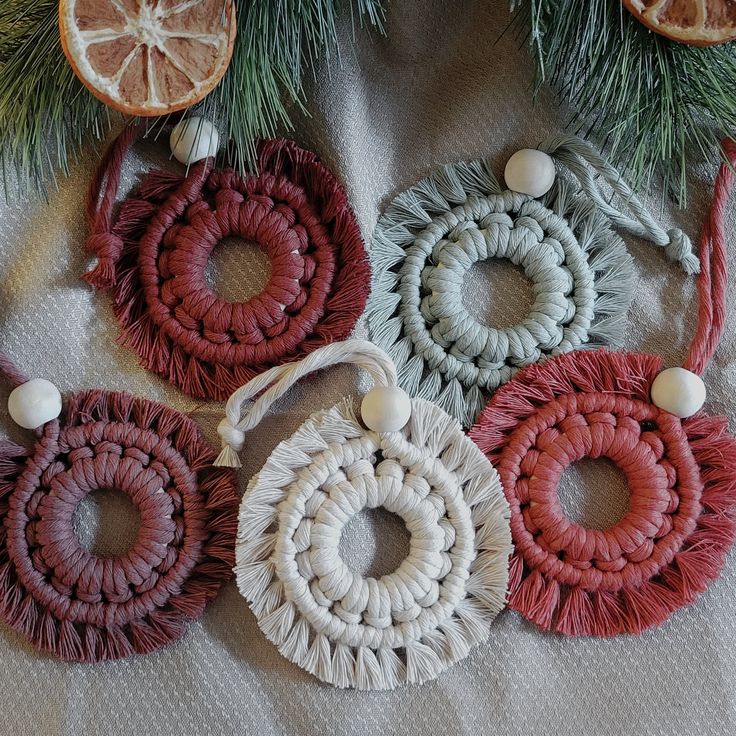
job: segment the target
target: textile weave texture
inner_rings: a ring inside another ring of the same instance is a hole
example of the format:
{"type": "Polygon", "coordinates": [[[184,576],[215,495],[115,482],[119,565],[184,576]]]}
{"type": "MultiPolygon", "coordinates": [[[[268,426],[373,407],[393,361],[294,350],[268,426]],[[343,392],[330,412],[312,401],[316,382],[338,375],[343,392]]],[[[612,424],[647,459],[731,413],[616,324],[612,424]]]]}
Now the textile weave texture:
{"type": "MultiPolygon", "coordinates": [[[[736,732],[736,554],[730,553],[723,575],[693,606],[677,613],[662,627],[635,638],[571,639],[543,633],[509,610],[495,620],[488,642],[430,684],[384,693],[343,692],[319,683],[283,658],[264,638],[246,604],[231,582],[180,642],[148,656],[94,666],[68,665],[34,653],[21,637],[0,626],[0,732],[25,735],[112,734],[260,734],[492,734],[686,736],[697,733],[719,736],[736,732]]],[[[344,181],[365,237],[370,236],[380,212],[397,194],[444,162],[489,157],[494,173],[500,177],[507,157],[518,148],[536,145],[563,126],[570,114],[545,95],[531,104],[532,64],[511,32],[498,41],[508,21],[507,1],[391,0],[387,39],[359,37],[356,54],[346,45],[351,29],[344,25],[342,63],[319,71],[312,95],[311,118],[298,126],[296,142],[314,151],[344,181]]],[[[138,366],[135,354],[114,344],[117,328],[107,296],[95,293],[77,276],[85,268],[83,206],[85,189],[98,158],[91,150],[51,198],[51,205],[14,198],[0,209],[0,336],[19,366],[54,380],[64,392],[93,387],[125,390],[191,413],[213,444],[223,404],[194,401],[138,366]]],[[[695,284],[648,243],[624,238],[634,258],[637,285],[624,347],[661,355],[668,365],[682,364],[695,324],[695,284]]],[[[339,367],[296,388],[249,437],[242,455],[241,491],[272,450],[316,410],[327,408],[361,387],[354,369],[339,367]]],[[[507,264],[495,263],[472,268],[465,291],[468,310],[495,325],[513,324],[527,312],[532,292],[524,276],[507,264]]],[[[624,514],[627,497],[615,470],[604,463],[582,462],[563,475],[563,502],[587,524],[608,525],[624,514]]],[[[226,243],[207,270],[223,296],[239,298],[258,292],[268,275],[267,261],[252,248],[226,243]]],[[[736,429],[736,328],[731,325],[706,376],[709,413],[727,415],[736,429]]],[[[665,206],[659,220],[696,236],[708,205],[715,165],[694,173],[690,206],[682,213],[665,206]]],[[[133,186],[135,174],[166,160],[167,152],[146,142],[127,161],[121,193],[133,186]]],[[[400,524],[388,517],[383,528],[394,532],[380,547],[378,564],[390,564],[405,556],[400,524]]],[[[372,546],[378,535],[369,524],[354,525],[351,549],[372,546]]],[[[126,518],[125,509],[101,505],[103,519],[126,518]]],[[[659,191],[645,202],[659,214],[659,191]]],[[[16,443],[28,438],[18,429],[8,431],[16,443]]],[[[727,227],[735,227],[732,209],[727,227]]]]}

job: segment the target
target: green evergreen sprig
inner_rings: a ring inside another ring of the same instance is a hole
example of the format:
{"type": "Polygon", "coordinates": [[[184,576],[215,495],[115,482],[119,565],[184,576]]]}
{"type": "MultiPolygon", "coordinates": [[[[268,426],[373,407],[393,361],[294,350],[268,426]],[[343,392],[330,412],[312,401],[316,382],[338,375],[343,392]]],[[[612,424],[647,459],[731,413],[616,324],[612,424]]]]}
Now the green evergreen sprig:
{"type": "MultiPolygon", "coordinates": [[[[63,54],[58,32],[58,0],[1,0],[0,5],[0,154],[6,174],[13,168],[21,187],[30,183],[42,191],[58,169],[67,173],[69,164],[85,142],[103,137],[118,116],[93,97],[74,75],[63,54]]],[[[290,129],[289,103],[303,105],[303,73],[322,55],[333,55],[337,47],[337,20],[340,13],[349,13],[355,24],[381,30],[385,12],[381,0],[235,0],[238,29],[232,62],[219,86],[200,106],[207,113],[216,114],[224,123],[239,161],[245,164],[253,162],[253,143],[256,138],[273,136],[278,129],[290,129]]]]}
{"type": "Polygon", "coordinates": [[[681,206],[685,206],[687,194],[686,170],[689,160],[717,160],[721,140],[736,131],[736,42],[708,47],[695,47],[671,41],[646,29],[623,6],[620,0],[511,0],[511,9],[518,12],[516,19],[526,31],[536,61],[538,86],[547,81],[576,112],[570,126],[583,135],[591,135],[608,147],[613,161],[626,171],[637,189],[647,190],[655,177],[661,177],[667,190],[681,206]]]}

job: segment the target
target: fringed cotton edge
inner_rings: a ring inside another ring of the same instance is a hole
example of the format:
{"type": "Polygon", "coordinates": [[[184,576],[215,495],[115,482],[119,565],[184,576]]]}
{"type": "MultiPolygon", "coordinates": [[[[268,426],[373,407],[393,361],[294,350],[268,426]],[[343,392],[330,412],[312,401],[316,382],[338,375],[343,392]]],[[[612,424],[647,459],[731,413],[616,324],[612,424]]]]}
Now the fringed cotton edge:
{"type": "Polygon", "coordinates": [[[476,532],[475,539],[476,555],[466,585],[466,594],[450,617],[409,645],[399,649],[346,646],[315,630],[294,601],[288,598],[273,559],[277,541],[279,504],[288,503],[290,485],[298,482],[300,471],[332,445],[366,436],[367,431],[358,422],[352,400],[312,416],[291,437],[277,446],[260,472],[250,482],[240,508],[236,552],[236,581],[241,594],[247,599],[262,631],[288,660],[335,687],[368,690],[389,690],[405,684],[420,684],[434,678],[451,665],[467,656],[472,648],[487,639],[491,622],[507,603],[508,560],[512,549],[509,521],[510,513],[498,476],[481,452],[465,437],[459,424],[437,407],[420,399],[413,399],[411,423],[402,431],[408,440],[428,456],[441,458],[448,472],[458,475],[476,532]]]}
{"type": "MultiPolygon", "coordinates": [[[[542,629],[569,635],[613,636],[623,633],[637,634],[662,624],[677,610],[694,602],[721,573],[736,536],[736,440],[727,433],[727,419],[700,413],[681,422],[703,481],[702,510],[695,528],[671,563],[656,576],[637,588],[615,591],[592,591],[564,586],[527,567],[520,554],[511,557],[509,576],[509,607],[521,613],[542,629]]],[[[594,353],[572,353],[526,369],[515,380],[498,391],[469,435],[496,465],[511,432],[540,406],[563,394],[585,392],[616,393],[648,402],[652,382],[663,366],[661,359],[655,356],[631,353],[611,353],[602,350],[594,353]]]]}
{"type": "Polygon", "coordinates": [[[338,246],[337,269],[331,291],[324,304],[324,314],[311,334],[302,341],[298,351],[280,356],[274,363],[232,366],[208,363],[192,355],[163,331],[150,315],[138,270],[138,244],[158,209],[186,180],[180,175],[159,171],[148,174],[136,191],[122,203],[112,231],[113,235],[123,241],[122,254],[116,264],[113,295],[113,311],[121,327],[118,343],[138,353],[142,366],[161,376],[192,397],[224,400],[239,387],[272,366],[300,359],[319,346],[346,338],[364,311],[370,287],[370,266],[359,227],[344,190],[334,176],[313,153],[303,150],[290,140],[263,140],[259,145],[259,172],[288,177],[293,182],[306,188],[338,246]]]}
{"type": "MultiPolygon", "coordinates": [[[[114,624],[103,626],[57,618],[51,610],[45,609],[21,583],[9,553],[5,526],[0,523],[0,616],[10,627],[24,636],[39,650],[51,653],[64,660],[91,662],[120,659],[134,654],[148,654],[185,635],[187,621],[200,617],[207,602],[215,597],[224,583],[230,579],[234,562],[233,544],[236,532],[238,499],[235,476],[231,470],[212,467],[215,452],[208,447],[195,423],[183,414],[161,404],[119,392],[89,390],[73,395],[68,404],[66,426],[75,426],[97,421],[129,423],[167,438],[180,453],[191,471],[197,475],[199,492],[206,498],[207,517],[204,526],[209,535],[201,548],[199,561],[178,591],[169,597],[166,605],[122,626],[114,624]]],[[[0,517],[4,518],[8,510],[8,498],[13,493],[16,481],[33,457],[28,451],[11,443],[0,443],[0,517]]]]}
{"type": "MultiPolygon", "coordinates": [[[[397,196],[388,207],[376,226],[369,248],[373,268],[372,289],[367,308],[367,322],[372,341],[388,352],[397,365],[400,385],[410,394],[436,403],[467,427],[472,425],[491,394],[478,386],[464,386],[456,377],[448,381],[438,368],[430,369],[422,355],[417,353],[411,338],[405,334],[400,314],[401,298],[397,290],[407,249],[435,217],[464,204],[471,198],[502,194],[503,190],[485,162],[477,160],[446,165],[397,196]]],[[[626,315],[633,295],[634,275],[633,263],[620,237],[611,229],[609,221],[582,193],[574,191],[566,181],[558,177],[552,189],[541,201],[544,206],[567,221],[594,274],[594,321],[581,329],[566,329],[562,344],[549,354],[554,355],[576,349],[619,345],[623,338],[626,315]]],[[[522,203],[532,201],[522,195],[516,195],[522,203]]],[[[515,367],[509,370],[509,378],[520,369],[515,367]]]]}

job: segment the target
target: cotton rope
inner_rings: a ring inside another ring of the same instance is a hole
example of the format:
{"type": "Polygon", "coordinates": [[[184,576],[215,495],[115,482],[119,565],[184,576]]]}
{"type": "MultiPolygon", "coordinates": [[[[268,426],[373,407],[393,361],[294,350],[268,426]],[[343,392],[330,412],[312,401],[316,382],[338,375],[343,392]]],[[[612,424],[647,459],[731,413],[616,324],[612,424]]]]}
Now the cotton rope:
{"type": "Polygon", "coordinates": [[[152,171],[112,216],[122,165],[127,149],[143,130],[142,126],[127,126],[109,148],[89,188],[86,210],[91,232],[86,245],[98,258],[96,266],[83,277],[97,288],[112,288],[113,310],[121,328],[120,342],[138,352],[142,364],[192,396],[224,400],[234,389],[275,364],[296,360],[321,345],[347,337],[364,309],[369,289],[370,272],[360,232],[343,187],[315,155],[286,140],[261,141],[258,145],[258,175],[242,176],[231,169],[214,170],[212,158],[198,162],[184,175],[152,171]],[[210,255],[222,239],[232,236],[256,243],[268,256],[272,272],[263,291],[244,302],[231,302],[217,296],[206,283],[205,270],[210,255]]]}
{"type": "Polygon", "coordinates": [[[633,266],[622,241],[611,229],[609,223],[658,244],[689,273],[698,269],[688,238],[678,229],[662,231],[614,168],[605,162],[588,143],[574,137],[555,137],[542,147],[575,176],[575,186],[559,174],[551,191],[540,200],[502,189],[484,160],[449,164],[395,197],[379,220],[369,249],[373,270],[372,292],[367,308],[370,337],[396,361],[400,386],[410,394],[435,402],[466,426],[472,424],[491,393],[522,368],[547,357],[583,348],[620,343],[633,288],[633,266]],[[534,302],[527,317],[516,325],[497,329],[481,323],[469,313],[463,301],[465,277],[472,265],[493,258],[504,258],[521,267],[533,284],[534,302]],[[603,198],[594,174],[603,180],[634,216],[628,217],[603,198]]]}
{"type": "MultiPolygon", "coordinates": [[[[118,392],[87,389],[68,398],[65,414],[37,429],[37,440],[32,450],[3,439],[0,443],[0,618],[38,648],[66,660],[93,662],[149,653],[184,635],[187,621],[196,618],[231,575],[238,498],[232,471],[213,467],[214,453],[205,443],[196,425],[183,414],[157,403],[118,392]],[[88,495],[109,488],[124,493],[139,510],[140,526],[134,546],[118,557],[98,557],[79,542],[74,527],[75,510],[88,495]]],[[[28,380],[5,355],[0,354],[0,373],[13,388],[28,380]]]]}
{"type": "MultiPolygon", "coordinates": [[[[736,535],[736,441],[727,434],[727,420],[700,412],[683,420],[659,408],[650,399],[650,389],[663,364],[657,356],[601,351],[592,353],[574,352],[525,369],[496,393],[469,434],[498,469],[511,509],[511,523],[515,549],[510,568],[510,606],[544,629],[572,635],[610,635],[639,632],[666,621],[674,611],[693,602],[719,575],[736,535]],[[625,473],[631,496],[627,512],[619,522],[604,530],[586,528],[565,518],[558,495],[559,481],[566,467],[584,457],[610,459],[625,473]]],[[[727,140],[723,145],[728,157],[716,180],[713,206],[700,238],[699,323],[685,367],[697,373],[704,371],[720,340],[724,324],[728,276],[723,219],[736,161],[736,144],[727,140]]]]}
{"type": "MultiPolygon", "coordinates": [[[[412,399],[410,421],[402,431],[377,433],[362,426],[351,399],[312,416],[287,440],[279,444],[250,483],[240,509],[235,568],[238,587],[249,602],[263,632],[286,658],[328,683],[341,687],[384,689],[430,680],[488,638],[490,622],[505,605],[510,538],[508,508],[496,473],[480,451],[464,435],[458,423],[438,407],[420,399],[412,399]],[[362,510],[382,507],[402,518],[411,536],[409,554],[393,572],[376,579],[355,573],[340,556],[339,545],[344,526],[362,510]]],[[[224,449],[218,462],[228,462],[231,454],[242,447],[242,433],[256,426],[274,400],[308,372],[343,362],[353,363],[367,369],[378,386],[396,385],[395,367],[383,351],[364,341],[354,340],[317,349],[301,362],[272,369],[237,391],[228,403],[226,418],[220,426],[224,449]]]]}

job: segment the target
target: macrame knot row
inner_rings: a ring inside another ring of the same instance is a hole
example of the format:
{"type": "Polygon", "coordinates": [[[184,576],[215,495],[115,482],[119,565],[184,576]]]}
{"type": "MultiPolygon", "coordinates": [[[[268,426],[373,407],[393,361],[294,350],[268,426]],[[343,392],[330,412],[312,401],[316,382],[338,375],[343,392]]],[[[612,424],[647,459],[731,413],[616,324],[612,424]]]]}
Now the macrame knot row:
{"type": "Polygon", "coordinates": [[[196,618],[231,574],[237,501],[232,473],[211,467],[214,457],[193,422],[171,408],[116,392],[86,391],[71,397],[64,424],[56,420],[45,425],[32,454],[9,445],[0,445],[0,515],[4,520],[0,537],[0,613],[5,621],[41,648],[69,660],[99,661],[152,651],[184,634],[187,618],[196,618]],[[140,513],[140,529],[133,547],[119,557],[98,557],[80,544],[74,529],[75,509],[92,492],[113,488],[127,495],[140,513]]]}
{"type": "Polygon", "coordinates": [[[297,359],[320,345],[346,337],[363,311],[369,287],[369,269],[358,225],[340,184],[315,156],[287,140],[259,143],[259,175],[245,177],[232,170],[213,170],[211,160],[196,163],[185,177],[157,172],[148,175],[137,190],[125,200],[111,225],[90,239],[101,257],[97,268],[87,277],[97,285],[115,285],[113,307],[122,328],[121,341],[138,352],[145,367],[161,375],[192,396],[225,399],[233,390],[270,366],[297,359]],[[262,292],[243,302],[230,302],[217,296],[205,281],[206,262],[220,241],[231,236],[257,243],[270,259],[271,275],[262,292]]]}

